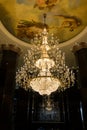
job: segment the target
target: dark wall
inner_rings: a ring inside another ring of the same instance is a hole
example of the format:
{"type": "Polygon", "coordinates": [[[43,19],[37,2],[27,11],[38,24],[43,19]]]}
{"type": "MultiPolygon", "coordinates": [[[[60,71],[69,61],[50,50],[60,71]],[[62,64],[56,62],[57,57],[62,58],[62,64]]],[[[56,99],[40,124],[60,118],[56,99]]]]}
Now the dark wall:
{"type": "Polygon", "coordinates": [[[2,54],[0,58],[1,58],[0,61],[1,61],[0,68],[0,130],[12,130],[13,124],[13,119],[12,115],[13,109],[13,98],[15,86],[15,74],[16,70],[17,56],[18,56],[17,52],[10,50],[10,48],[6,49],[2,49],[1,52],[2,54]]]}
{"type": "Polygon", "coordinates": [[[79,81],[80,89],[81,103],[83,115],[83,126],[84,130],[87,130],[87,43],[82,42],[80,43],[78,44],[80,45],[74,46],[73,50],[74,48],[74,53],[76,58],[77,64],[79,67],[79,73],[80,83],[79,81]]]}
{"type": "Polygon", "coordinates": [[[80,130],[83,130],[83,126],[82,122],[81,113],[80,108],[81,110],[80,106],[81,100],[79,89],[78,90],[77,86],[75,86],[65,91],[64,94],[65,109],[66,118],[65,123],[66,121],[66,129],[69,130],[78,130],[76,129],[80,130]]]}

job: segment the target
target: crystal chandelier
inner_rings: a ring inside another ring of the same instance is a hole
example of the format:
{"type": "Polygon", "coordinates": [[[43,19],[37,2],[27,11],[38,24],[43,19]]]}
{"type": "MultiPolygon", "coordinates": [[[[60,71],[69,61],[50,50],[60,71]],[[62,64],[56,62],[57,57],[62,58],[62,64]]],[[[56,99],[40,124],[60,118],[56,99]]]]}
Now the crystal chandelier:
{"type": "MultiPolygon", "coordinates": [[[[44,28],[41,35],[41,38],[38,38],[38,34],[36,37],[34,42],[33,40],[34,43],[38,42],[37,43],[41,42],[41,45],[37,44],[37,46],[34,46],[28,50],[28,52],[24,57],[24,64],[16,73],[16,81],[17,85],[19,85],[25,89],[30,89],[31,87],[33,91],[39,92],[40,95],[49,95],[53,92],[57,90],[64,90],[69,87],[73,86],[75,81],[75,76],[72,70],[69,69],[68,66],[65,65],[65,55],[64,53],[62,54],[57,45],[52,46],[48,45],[50,44],[48,41],[48,34],[47,29],[44,25],[44,28]]],[[[52,37],[50,41],[51,43],[55,42],[55,40],[53,36],[52,37]]]]}

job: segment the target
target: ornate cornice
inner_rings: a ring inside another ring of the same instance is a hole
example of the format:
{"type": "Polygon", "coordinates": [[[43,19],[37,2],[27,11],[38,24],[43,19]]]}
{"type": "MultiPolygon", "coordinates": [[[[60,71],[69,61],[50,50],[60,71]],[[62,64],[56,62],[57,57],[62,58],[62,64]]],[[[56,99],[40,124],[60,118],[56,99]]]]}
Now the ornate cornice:
{"type": "Polygon", "coordinates": [[[87,43],[85,42],[81,42],[76,44],[73,46],[73,51],[74,53],[84,48],[87,48],[87,43]]]}
{"type": "Polygon", "coordinates": [[[22,53],[21,52],[21,49],[18,47],[14,45],[10,44],[2,44],[1,43],[0,48],[1,51],[6,50],[10,50],[17,53],[18,54],[22,53]]]}

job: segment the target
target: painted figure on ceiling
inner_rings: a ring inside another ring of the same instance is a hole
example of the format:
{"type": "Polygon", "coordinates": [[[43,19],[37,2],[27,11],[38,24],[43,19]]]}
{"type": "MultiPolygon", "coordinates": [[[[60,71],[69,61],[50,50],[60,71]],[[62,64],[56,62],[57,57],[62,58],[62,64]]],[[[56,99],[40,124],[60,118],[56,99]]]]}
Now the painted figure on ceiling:
{"type": "Polygon", "coordinates": [[[49,8],[51,8],[57,4],[60,0],[36,0],[35,3],[34,8],[37,7],[40,9],[49,8]]]}
{"type": "Polygon", "coordinates": [[[60,19],[61,23],[61,27],[64,28],[69,28],[69,31],[74,31],[77,27],[81,26],[82,23],[81,20],[74,16],[70,16],[60,15],[55,15],[57,19],[57,17],[60,19]]]}

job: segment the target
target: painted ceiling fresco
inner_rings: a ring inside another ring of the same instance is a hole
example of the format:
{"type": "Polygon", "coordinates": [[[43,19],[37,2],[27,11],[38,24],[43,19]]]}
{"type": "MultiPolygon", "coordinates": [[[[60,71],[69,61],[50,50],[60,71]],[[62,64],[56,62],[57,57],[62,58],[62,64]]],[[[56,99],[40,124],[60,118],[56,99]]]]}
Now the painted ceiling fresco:
{"type": "Polygon", "coordinates": [[[0,0],[0,19],[9,32],[13,35],[20,39],[29,43],[30,39],[34,37],[35,34],[40,34],[42,30],[43,26],[43,15],[44,13],[47,14],[46,23],[49,34],[53,34],[52,33],[56,36],[57,36],[61,44],[62,43],[74,37],[80,33],[85,27],[87,24],[87,0],[0,0]]]}

